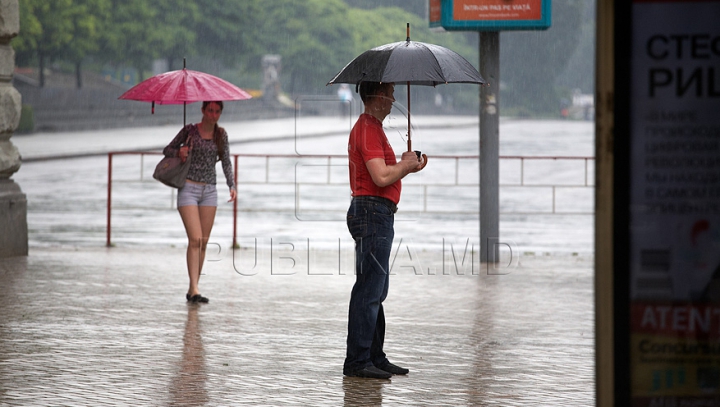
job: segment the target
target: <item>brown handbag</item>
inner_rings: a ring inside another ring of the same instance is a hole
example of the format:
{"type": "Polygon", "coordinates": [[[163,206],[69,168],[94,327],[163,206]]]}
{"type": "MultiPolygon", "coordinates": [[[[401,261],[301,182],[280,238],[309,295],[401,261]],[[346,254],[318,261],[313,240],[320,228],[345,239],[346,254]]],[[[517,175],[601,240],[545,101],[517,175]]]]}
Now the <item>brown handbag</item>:
{"type": "MultiPolygon", "coordinates": [[[[180,157],[164,157],[157,165],[153,174],[153,178],[168,186],[176,188],[182,188],[185,183],[189,169],[191,160],[191,148],[185,161],[183,162],[180,157]]],[[[190,134],[189,131],[184,144],[189,146],[190,138],[190,134]]]]}

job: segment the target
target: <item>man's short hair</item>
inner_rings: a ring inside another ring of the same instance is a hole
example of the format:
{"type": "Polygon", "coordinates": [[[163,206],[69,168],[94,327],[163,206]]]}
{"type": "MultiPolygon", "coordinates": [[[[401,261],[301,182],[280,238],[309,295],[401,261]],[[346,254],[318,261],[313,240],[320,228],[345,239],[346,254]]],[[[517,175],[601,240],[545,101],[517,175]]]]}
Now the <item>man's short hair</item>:
{"type": "Polygon", "coordinates": [[[374,82],[364,81],[360,83],[359,89],[359,93],[363,103],[367,103],[370,96],[374,96],[381,92],[387,92],[387,87],[390,86],[390,83],[384,82],[374,82]]]}

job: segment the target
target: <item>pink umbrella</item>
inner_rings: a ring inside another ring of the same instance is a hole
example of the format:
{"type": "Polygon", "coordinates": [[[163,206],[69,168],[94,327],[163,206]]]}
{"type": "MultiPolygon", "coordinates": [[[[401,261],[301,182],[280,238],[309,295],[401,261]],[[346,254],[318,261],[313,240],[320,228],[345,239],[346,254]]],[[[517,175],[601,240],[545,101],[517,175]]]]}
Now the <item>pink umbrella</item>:
{"type": "Polygon", "coordinates": [[[118,99],[151,102],[153,114],[155,104],[184,104],[205,101],[222,101],[251,99],[251,95],[240,88],[224,80],[212,75],[183,68],[182,70],[172,71],[154,76],[136,85],[121,95],[118,99]]]}

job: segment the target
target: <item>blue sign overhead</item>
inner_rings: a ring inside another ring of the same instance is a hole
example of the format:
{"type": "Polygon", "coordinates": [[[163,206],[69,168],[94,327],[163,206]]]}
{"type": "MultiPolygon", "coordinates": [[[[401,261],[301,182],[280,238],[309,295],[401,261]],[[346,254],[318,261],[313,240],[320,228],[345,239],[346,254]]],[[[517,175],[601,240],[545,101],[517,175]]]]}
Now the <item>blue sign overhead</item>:
{"type": "Polygon", "coordinates": [[[551,0],[429,0],[430,10],[430,28],[440,28],[451,31],[493,31],[516,30],[543,30],[551,27],[551,0]]]}

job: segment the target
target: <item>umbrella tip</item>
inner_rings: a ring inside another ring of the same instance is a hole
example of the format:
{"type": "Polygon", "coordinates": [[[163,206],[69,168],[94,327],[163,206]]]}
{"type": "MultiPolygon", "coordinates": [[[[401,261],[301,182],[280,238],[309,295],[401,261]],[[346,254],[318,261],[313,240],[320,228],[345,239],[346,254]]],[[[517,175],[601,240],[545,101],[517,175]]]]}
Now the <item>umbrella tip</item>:
{"type": "Polygon", "coordinates": [[[406,41],[409,42],[410,40],[410,22],[406,23],[406,32],[407,36],[406,41]]]}

